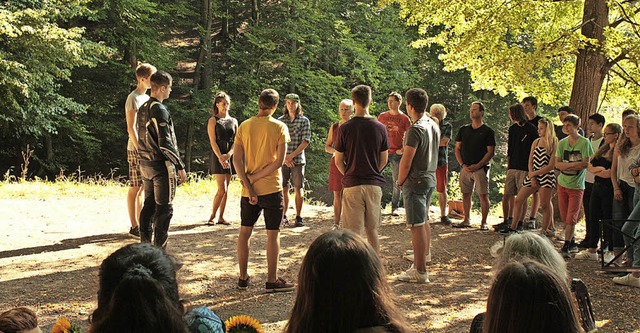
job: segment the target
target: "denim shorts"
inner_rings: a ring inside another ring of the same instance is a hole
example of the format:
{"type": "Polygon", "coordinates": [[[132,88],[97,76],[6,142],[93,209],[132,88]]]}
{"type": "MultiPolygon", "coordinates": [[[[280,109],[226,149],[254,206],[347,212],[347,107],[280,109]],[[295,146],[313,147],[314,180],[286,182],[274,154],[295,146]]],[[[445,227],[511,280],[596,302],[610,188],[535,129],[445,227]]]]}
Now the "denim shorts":
{"type": "Polygon", "coordinates": [[[406,222],[408,226],[423,226],[426,222],[428,205],[435,188],[434,187],[430,187],[423,189],[416,189],[404,187],[403,192],[404,205],[405,209],[406,222]]]}

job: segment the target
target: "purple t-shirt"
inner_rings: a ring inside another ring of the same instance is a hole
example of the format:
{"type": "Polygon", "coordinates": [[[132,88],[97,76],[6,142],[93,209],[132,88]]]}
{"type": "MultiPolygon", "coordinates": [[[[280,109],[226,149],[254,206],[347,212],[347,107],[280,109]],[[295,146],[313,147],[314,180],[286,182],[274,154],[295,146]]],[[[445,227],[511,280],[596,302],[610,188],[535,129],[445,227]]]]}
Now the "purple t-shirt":
{"type": "Polygon", "coordinates": [[[339,152],[344,154],[345,170],[345,174],[342,181],[344,187],[351,187],[359,185],[372,185],[383,186],[386,180],[378,168],[380,160],[380,152],[388,150],[389,143],[386,129],[384,125],[374,118],[364,117],[354,117],[338,128],[339,134],[334,148],[339,152]]]}

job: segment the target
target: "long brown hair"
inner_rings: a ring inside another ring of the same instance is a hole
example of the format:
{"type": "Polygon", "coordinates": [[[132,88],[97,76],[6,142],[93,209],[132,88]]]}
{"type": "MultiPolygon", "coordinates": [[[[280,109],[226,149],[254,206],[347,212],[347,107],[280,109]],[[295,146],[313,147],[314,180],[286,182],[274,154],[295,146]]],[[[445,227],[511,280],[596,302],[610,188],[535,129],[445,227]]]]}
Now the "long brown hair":
{"type": "Polygon", "coordinates": [[[229,107],[231,103],[229,95],[224,92],[221,91],[216,94],[214,98],[213,106],[211,108],[212,114],[217,117],[220,112],[220,110],[218,110],[217,103],[221,101],[222,99],[226,100],[226,101],[229,107]]]}
{"type": "Polygon", "coordinates": [[[340,332],[351,333],[360,328],[383,326],[390,332],[409,333],[411,330],[393,300],[392,292],[386,281],[384,269],[374,249],[359,236],[349,231],[332,231],[319,236],[311,245],[302,263],[298,278],[298,290],[295,303],[284,332],[289,333],[327,333],[340,332]]]}
{"type": "Polygon", "coordinates": [[[513,262],[508,264],[498,273],[489,293],[487,304],[487,310],[483,329],[483,333],[530,333],[549,332],[580,333],[584,332],[579,321],[579,317],[568,282],[557,274],[551,269],[537,262],[528,260],[521,262],[513,262]]]}
{"type": "MultiPolygon", "coordinates": [[[[610,145],[605,143],[599,148],[593,156],[592,159],[596,159],[602,157],[603,157],[608,160],[611,161],[613,157],[613,153],[614,149],[611,148],[610,145]]],[[[614,123],[610,123],[605,127],[605,131],[606,133],[607,129],[612,133],[620,134],[622,131],[622,127],[618,124],[614,123]]],[[[602,139],[604,140],[606,137],[602,139]]]]}

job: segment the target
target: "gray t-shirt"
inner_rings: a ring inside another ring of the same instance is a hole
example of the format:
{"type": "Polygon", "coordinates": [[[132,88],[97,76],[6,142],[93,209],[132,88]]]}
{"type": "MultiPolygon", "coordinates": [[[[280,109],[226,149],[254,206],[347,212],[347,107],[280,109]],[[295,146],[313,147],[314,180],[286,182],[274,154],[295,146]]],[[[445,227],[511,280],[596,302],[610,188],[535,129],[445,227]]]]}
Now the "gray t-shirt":
{"type": "Polygon", "coordinates": [[[405,145],[415,148],[416,152],[412,161],[409,174],[403,186],[416,189],[422,189],[436,186],[436,177],[435,173],[437,168],[440,134],[439,126],[433,120],[426,116],[423,116],[410,127],[405,134],[405,145]]]}
{"type": "MultiPolygon", "coordinates": [[[[125,114],[129,112],[137,112],[140,106],[142,106],[145,102],[149,100],[150,97],[146,94],[141,94],[134,90],[128,96],[125,103],[125,114]]],[[[127,150],[134,151],[136,150],[134,145],[131,139],[128,139],[127,150]]],[[[136,128],[135,123],[134,125],[134,131],[136,128]]]]}

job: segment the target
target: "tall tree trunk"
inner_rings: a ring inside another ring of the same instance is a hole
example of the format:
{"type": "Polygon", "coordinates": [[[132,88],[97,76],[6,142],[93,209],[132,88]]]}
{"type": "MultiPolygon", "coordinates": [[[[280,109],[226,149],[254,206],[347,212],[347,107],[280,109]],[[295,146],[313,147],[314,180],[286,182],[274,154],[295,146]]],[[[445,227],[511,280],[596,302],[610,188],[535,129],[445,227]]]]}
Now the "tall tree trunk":
{"type": "Polygon", "coordinates": [[[125,49],[124,60],[131,68],[136,68],[137,66],[137,46],[135,40],[134,40],[129,43],[129,46],[125,49]]]}
{"type": "Polygon", "coordinates": [[[222,5],[221,12],[223,16],[222,18],[222,22],[221,35],[223,42],[226,42],[229,38],[229,0],[222,0],[222,5]]]}
{"type": "Polygon", "coordinates": [[[193,136],[194,130],[194,124],[193,120],[190,120],[188,125],[187,132],[187,137],[185,149],[185,166],[186,172],[190,172],[191,168],[192,154],[193,143],[194,139],[193,140],[194,134],[193,136]]]}
{"type": "Polygon", "coordinates": [[[257,0],[252,0],[252,7],[251,14],[254,25],[258,25],[259,21],[259,1],[257,0]]]}
{"type": "Polygon", "coordinates": [[[211,86],[212,65],[211,64],[211,45],[212,23],[212,15],[211,0],[202,0],[201,25],[203,29],[202,35],[200,37],[200,47],[198,61],[194,73],[194,86],[196,89],[209,90],[211,86]]]}
{"type": "Polygon", "coordinates": [[[586,0],[584,4],[584,8],[581,32],[585,37],[597,40],[597,44],[587,42],[578,52],[572,90],[569,104],[580,117],[584,128],[585,127],[589,116],[597,111],[599,99],[599,95],[605,78],[611,66],[604,54],[599,45],[604,41],[604,28],[609,24],[608,19],[608,8],[606,0],[586,0]]]}

